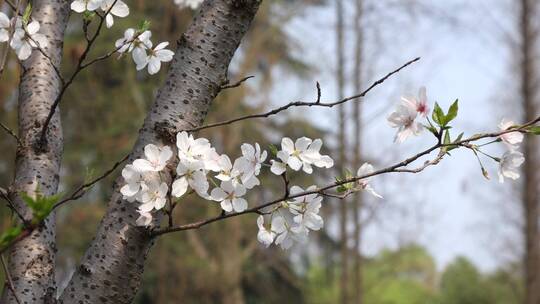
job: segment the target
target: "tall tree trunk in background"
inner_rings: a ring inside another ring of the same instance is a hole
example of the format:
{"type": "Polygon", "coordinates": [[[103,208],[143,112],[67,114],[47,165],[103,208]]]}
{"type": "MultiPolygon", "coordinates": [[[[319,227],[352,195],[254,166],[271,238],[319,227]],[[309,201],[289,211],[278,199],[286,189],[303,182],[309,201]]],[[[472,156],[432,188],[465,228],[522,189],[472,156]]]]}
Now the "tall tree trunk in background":
{"type": "MultiPolygon", "coordinates": [[[[539,218],[539,190],[540,180],[537,175],[540,167],[539,151],[540,145],[537,137],[525,137],[524,150],[525,162],[523,168],[523,185],[522,194],[525,223],[524,227],[525,241],[524,269],[525,275],[525,304],[540,304],[540,239],[538,222],[539,218]]],[[[523,121],[531,121],[538,113],[538,108],[536,100],[537,78],[535,56],[538,31],[533,28],[535,19],[539,17],[536,13],[537,0],[521,0],[521,16],[520,20],[521,42],[521,91],[523,106],[523,121]]]]}
{"type": "MultiPolygon", "coordinates": [[[[349,281],[348,275],[349,267],[348,263],[347,230],[347,201],[342,199],[339,203],[340,207],[340,226],[341,248],[341,260],[340,295],[341,303],[348,303],[348,287],[349,281]]],[[[338,94],[340,99],[344,97],[345,76],[344,73],[344,23],[343,0],[336,0],[336,40],[337,66],[336,73],[338,94]]],[[[345,151],[345,120],[346,122],[345,106],[339,106],[338,117],[339,122],[338,135],[339,154],[338,169],[342,172],[347,161],[345,151]]]]}
{"type": "MultiPolygon", "coordinates": [[[[354,303],[361,304],[363,299],[362,262],[361,239],[362,229],[360,220],[363,202],[362,201],[362,193],[360,192],[353,197],[353,203],[354,237],[353,236],[354,246],[353,281],[354,303]]],[[[363,0],[355,0],[355,10],[356,12],[354,20],[355,47],[354,62],[353,81],[354,93],[361,92],[362,80],[363,54],[362,50],[363,44],[363,31],[362,27],[363,11],[363,0]]],[[[362,116],[361,107],[361,102],[358,101],[353,103],[353,122],[354,146],[353,171],[360,167],[361,159],[361,140],[362,136],[361,129],[362,116]]]]}
{"type": "MultiPolygon", "coordinates": [[[[40,32],[47,36],[48,45],[44,50],[50,60],[36,50],[30,58],[22,62],[23,70],[20,84],[18,106],[18,130],[22,145],[17,148],[15,176],[11,189],[14,193],[26,193],[32,195],[39,191],[44,195],[49,196],[56,193],[58,186],[61,159],[63,148],[63,135],[58,108],[50,123],[47,135],[47,148],[43,149],[37,145],[42,127],[60,90],[61,82],[52,65],[59,67],[61,63],[64,34],[69,14],[69,0],[34,0],[32,18],[41,24],[40,32]]],[[[33,231],[30,236],[14,245],[9,252],[9,269],[19,300],[23,303],[48,303],[56,295],[55,268],[56,237],[55,228],[55,215],[50,215],[41,228],[33,231]]],[[[11,197],[20,213],[29,221],[32,217],[31,211],[18,195],[12,194],[11,197]]],[[[6,286],[0,302],[4,304],[18,303],[6,286]]]]}

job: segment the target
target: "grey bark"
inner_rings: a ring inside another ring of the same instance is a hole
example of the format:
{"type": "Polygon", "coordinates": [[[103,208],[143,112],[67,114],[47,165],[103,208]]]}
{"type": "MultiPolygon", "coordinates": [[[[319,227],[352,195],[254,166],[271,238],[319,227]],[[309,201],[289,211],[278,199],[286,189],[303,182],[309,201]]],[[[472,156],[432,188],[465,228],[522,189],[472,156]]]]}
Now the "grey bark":
{"type": "MultiPolygon", "coordinates": [[[[524,142],[524,152],[525,162],[523,166],[523,178],[522,199],[525,224],[524,228],[525,244],[524,266],[525,304],[540,304],[540,251],[539,210],[540,198],[538,186],[540,182],[537,168],[540,164],[539,153],[540,144],[538,138],[526,136],[524,142]]],[[[538,37],[537,30],[534,29],[534,21],[537,16],[537,0],[521,0],[520,28],[521,36],[521,91],[523,107],[523,121],[531,121],[538,112],[536,77],[536,63],[534,59],[538,37]]]]}
{"type": "MultiPolygon", "coordinates": [[[[130,160],[141,157],[144,146],[150,143],[160,145],[173,144],[175,133],[184,129],[189,129],[202,124],[212,101],[219,92],[221,85],[226,78],[228,66],[242,38],[246,32],[260,4],[260,0],[206,0],[186,32],[178,41],[177,49],[166,80],[149,112],[139,133],[138,139],[130,156],[130,160]]],[[[101,223],[95,238],[83,257],[68,285],[59,299],[59,303],[131,303],[140,285],[146,257],[154,241],[146,229],[134,226],[137,216],[136,205],[123,200],[118,190],[122,180],[121,176],[115,183],[114,193],[108,205],[107,212],[101,223]]],[[[172,173],[172,165],[167,172],[172,173]]]]}
{"type": "MultiPolygon", "coordinates": [[[[339,202],[340,218],[341,257],[340,294],[340,302],[344,304],[348,303],[349,299],[348,285],[349,283],[349,267],[348,263],[349,257],[347,243],[348,238],[347,231],[347,206],[348,200],[345,199],[339,202]]],[[[343,0],[336,0],[336,40],[337,66],[336,75],[339,99],[344,97],[345,78],[344,71],[344,15],[343,0]]],[[[345,125],[346,117],[344,105],[340,105],[338,111],[338,133],[339,155],[339,161],[338,168],[342,173],[347,162],[345,151],[345,125]]]]}
{"type": "MultiPolygon", "coordinates": [[[[363,303],[363,292],[362,269],[363,264],[361,246],[362,229],[360,220],[363,203],[363,197],[361,191],[353,196],[353,216],[354,234],[353,239],[354,243],[353,278],[354,287],[353,296],[353,303],[359,304],[363,303]]],[[[354,92],[360,92],[362,84],[363,58],[363,52],[364,34],[361,22],[363,18],[363,0],[355,0],[355,16],[354,21],[355,43],[354,69],[353,74],[354,92]]],[[[362,159],[361,152],[361,147],[362,131],[361,126],[362,118],[361,103],[356,101],[353,105],[353,117],[354,149],[353,169],[359,168],[362,159]]]]}
{"type": "MultiPolygon", "coordinates": [[[[56,193],[58,185],[60,165],[63,147],[62,129],[60,119],[60,110],[56,112],[49,126],[47,151],[40,151],[36,144],[43,124],[55,99],[59,93],[61,83],[50,61],[37,50],[34,50],[31,57],[23,62],[23,72],[20,85],[18,109],[18,124],[19,134],[22,144],[17,150],[14,182],[11,187],[12,193],[35,193],[38,187],[43,194],[48,196],[56,193]]],[[[18,298],[24,303],[46,303],[54,297],[56,285],[54,277],[55,255],[56,248],[54,215],[51,215],[40,228],[34,230],[31,235],[13,246],[10,251],[8,266],[18,298]]],[[[47,36],[49,44],[44,50],[56,67],[61,63],[64,32],[69,14],[69,1],[57,0],[34,0],[32,18],[41,24],[40,32],[47,36]]],[[[32,218],[31,212],[22,201],[18,195],[12,194],[11,198],[27,220],[32,218]]],[[[8,288],[4,288],[1,303],[17,303],[8,288]]]]}

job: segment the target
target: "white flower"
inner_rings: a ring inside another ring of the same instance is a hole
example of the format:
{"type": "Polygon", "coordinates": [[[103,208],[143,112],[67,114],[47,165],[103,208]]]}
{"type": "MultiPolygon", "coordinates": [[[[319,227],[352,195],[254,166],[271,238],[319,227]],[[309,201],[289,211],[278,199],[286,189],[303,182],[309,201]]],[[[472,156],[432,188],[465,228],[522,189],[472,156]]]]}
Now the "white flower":
{"type": "MultiPolygon", "coordinates": [[[[360,188],[368,192],[374,196],[378,198],[383,198],[382,196],[375,192],[375,190],[369,184],[370,177],[369,177],[358,180],[357,183],[360,188]]],[[[364,176],[370,174],[374,172],[374,169],[372,165],[368,163],[364,163],[358,170],[357,173],[357,177],[364,176]]]]}
{"type": "Polygon", "coordinates": [[[140,215],[136,221],[136,225],[139,226],[149,226],[151,223],[153,218],[151,213],[147,212],[144,212],[140,210],[138,210],[138,211],[140,215]]]}
{"type": "Polygon", "coordinates": [[[171,194],[175,197],[181,197],[187,190],[188,186],[197,192],[198,195],[204,198],[209,198],[207,193],[209,185],[203,165],[205,165],[201,162],[192,162],[184,160],[181,160],[177,167],[177,175],[179,178],[174,181],[172,185],[172,190],[171,194]]]}
{"type": "Polygon", "coordinates": [[[285,170],[284,164],[288,165],[292,170],[298,171],[301,167],[304,172],[310,174],[313,172],[312,165],[318,167],[331,168],[335,162],[327,155],[321,155],[319,151],[322,145],[322,141],[319,138],[314,141],[306,137],[298,138],[295,143],[289,138],[286,137],[282,139],[281,144],[282,150],[277,152],[277,157],[283,162],[276,161],[272,161],[272,165],[271,170],[274,174],[278,175],[282,174],[285,170]]]}
{"type": "MultiPolygon", "coordinates": [[[[523,141],[524,136],[522,133],[515,131],[517,132],[511,132],[503,134],[499,136],[502,141],[512,150],[513,150],[517,149],[518,145],[523,141]]],[[[510,121],[503,118],[499,124],[498,126],[501,131],[504,131],[515,125],[513,121],[510,121]]]]}
{"type": "Polygon", "coordinates": [[[87,10],[89,11],[93,11],[99,8],[102,4],[103,0],[76,0],[71,3],[71,9],[76,12],[78,13],[82,13],[87,10]]]}
{"type": "Polygon", "coordinates": [[[418,113],[416,104],[413,103],[405,99],[397,106],[395,111],[389,115],[387,119],[389,124],[392,128],[399,128],[393,141],[400,143],[404,142],[408,137],[418,135],[424,129],[421,123],[415,121],[418,113]]]}
{"type": "Polygon", "coordinates": [[[174,0],[175,3],[180,9],[185,8],[197,9],[201,4],[204,1],[202,0],[174,0]]]}
{"type": "Polygon", "coordinates": [[[4,14],[4,13],[0,12],[0,42],[5,42],[9,40],[9,29],[11,25],[9,18],[4,14]]]}
{"type": "Polygon", "coordinates": [[[221,171],[221,168],[218,163],[220,157],[210,143],[206,138],[200,138],[194,139],[192,135],[190,135],[186,132],[179,132],[177,135],[178,156],[180,160],[184,160],[192,162],[202,162],[204,165],[204,169],[207,170],[217,172],[221,171]]]}
{"type": "Polygon", "coordinates": [[[160,182],[147,183],[148,188],[142,193],[141,197],[141,201],[142,205],[138,209],[143,212],[149,212],[154,209],[159,210],[165,206],[166,202],[166,198],[168,190],[167,184],[163,182],[159,183],[160,182]]]}
{"type": "Polygon", "coordinates": [[[429,113],[430,109],[427,103],[427,98],[426,89],[425,87],[421,87],[418,94],[418,98],[412,97],[404,97],[402,96],[401,98],[403,102],[409,104],[410,107],[415,109],[418,114],[426,118],[429,113]]]}
{"type": "Polygon", "coordinates": [[[22,20],[17,18],[16,22],[16,28],[12,39],[10,44],[16,53],[20,60],[25,60],[29,58],[32,52],[32,49],[38,47],[43,48],[47,47],[48,43],[46,36],[42,34],[38,33],[40,26],[39,22],[35,21],[30,22],[26,27],[26,31],[22,24],[22,20]]]}
{"type": "Polygon", "coordinates": [[[218,175],[214,176],[218,179],[222,181],[231,181],[231,180],[235,181],[236,178],[240,175],[240,171],[236,168],[238,163],[238,158],[235,162],[235,166],[232,165],[230,158],[226,155],[221,155],[219,158],[218,163],[220,167],[220,171],[218,175]]]}
{"type": "Polygon", "coordinates": [[[173,153],[171,149],[167,145],[161,148],[153,144],[149,144],[144,147],[144,152],[146,159],[139,159],[135,160],[133,164],[136,169],[141,172],[152,171],[157,172],[163,170],[167,164],[168,160],[172,157],[173,153]]]}
{"type": "Polygon", "coordinates": [[[160,70],[161,66],[161,62],[168,62],[172,60],[175,53],[165,48],[170,43],[166,42],[162,42],[152,49],[149,49],[149,55],[146,56],[146,58],[136,61],[137,65],[136,69],[141,70],[145,68],[148,64],[148,71],[150,75],[156,74],[160,70]]]}
{"type": "MultiPolygon", "coordinates": [[[[294,233],[307,235],[309,230],[307,229],[316,230],[320,230],[324,224],[322,217],[318,215],[321,206],[322,198],[315,193],[295,198],[293,202],[288,202],[289,210],[294,216],[293,220],[297,225],[291,229],[294,233]]],[[[307,191],[312,191],[318,188],[313,185],[308,188],[304,191],[301,187],[295,186],[291,187],[291,195],[295,195],[307,191]]]]}
{"type": "Polygon", "coordinates": [[[502,184],[504,181],[504,177],[509,178],[515,180],[520,177],[519,171],[518,169],[525,160],[525,159],[522,153],[515,151],[508,151],[504,153],[500,160],[498,173],[499,177],[499,180],[502,184]]]}
{"type": "Polygon", "coordinates": [[[275,240],[275,244],[280,246],[283,250],[289,249],[294,243],[295,238],[289,229],[286,220],[282,216],[278,216],[274,215],[275,216],[272,222],[272,229],[276,234],[277,236],[275,240]]]}
{"type": "Polygon", "coordinates": [[[107,14],[106,19],[106,24],[107,28],[111,28],[114,24],[114,20],[113,15],[118,17],[123,18],[129,15],[129,8],[126,3],[125,3],[121,0],[104,0],[101,4],[101,8],[104,12],[108,12],[110,10],[109,14],[107,14]]]}
{"type": "Polygon", "coordinates": [[[140,172],[136,170],[132,164],[128,164],[122,171],[122,175],[126,183],[120,190],[124,198],[131,202],[135,200],[137,195],[141,189],[144,181],[140,172]]]}
{"type": "Polygon", "coordinates": [[[267,155],[267,151],[261,151],[259,144],[255,142],[255,146],[245,143],[241,145],[242,154],[243,156],[238,159],[238,168],[242,173],[242,181],[244,182],[255,176],[259,176],[261,165],[266,159],[267,155]]]}
{"type": "Polygon", "coordinates": [[[246,200],[241,197],[246,193],[246,189],[243,185],[239,184],[234,184],[230,181],[222,182],[219,188],[214,188],[211,193],[211,197],[213,200],[221,202],[220,204],[223,210],[227,212],[235,211],[236,212],[241,212],[247,209],[248,205],[246,200]]]}
{"type": "MultiPolygon", "coordinates": [[[[257,236],[258,241],[267,247],[273,242],[276,235],[276,234],[273,230],[272,232],[272,227],[265,227],[264,224],[264,218],[262,215],[257,218],[257,223],[259,230],[257,236]]],[[[274,226],[274,222],[277,218],[276,216],[272,221],[272,226],[274,226]]]]}

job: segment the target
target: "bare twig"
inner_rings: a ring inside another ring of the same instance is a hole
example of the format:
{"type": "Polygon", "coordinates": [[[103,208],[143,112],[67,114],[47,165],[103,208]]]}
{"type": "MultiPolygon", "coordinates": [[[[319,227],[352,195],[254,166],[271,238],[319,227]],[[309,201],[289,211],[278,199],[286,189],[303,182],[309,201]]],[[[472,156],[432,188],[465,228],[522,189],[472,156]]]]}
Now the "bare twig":
{"type": "Polygon", "coordinates": [[[240,121],[259,118],[266,118],[284,111],[292,107],[310,107],[315,106],[331,108],[338,105],[363,97],[374,88],[382,83],[392,76],[408,66],[420,60],[420,56],[411,60],[376,81],[369,87],[361,93],[332,102],[320,102],[319,96],[315,102],[300,101],[292,102],[280,107],[264,113],[248,115],[220,122],[205,125],[190,129],[182,130],[188,132],[194,132],[202,130],[231,124],[240,121]]]}
{"type": "Polygon", "coordinates": [[[115,0],[110,7],[106,12],[104,16],[97,14],[100,18],[100,21],[96,30],[93,36],[87,42],[86,47],[78,61],[76,69],[67,81],[62,81],[63,85],[58,95],[50,109],[47,117],[43,125],[40,136],[39,145],[42,150],[46,145],[46,138],[48,127],[53,116],[67,89],[73,82],[76,77],[84,68],[88,66],[83,63],[86,59],[91,49],[97,38],[100,34],[102,28],[105,21],[105,16],[107,16],[115,5],[118,0],[115,0]]]}
{"type": "Polygon", "coordinates": [[[159,229],[152,232],[153,237],[169,233],[200,228],[214,222],[229,218],[251,213],[261,214],[261,210],[284,201],[312,194],[318,194],[326,196],[337,196],[326,191],[340,186],[353,183],[359,180],[382,174],[393,173],[418,173],[430,166],[438,164],[446,154],[446,147],[456,146],[459,147],[465,147],[471,142],[486,138],[495,138],[507,133],[514,132],[527,132],[527,128],[540,122],[540,116],[535,119],[517,128],[497,132],[474,135],[466,139],[449,144],[445,144],[438,142],[431,147],[404,160],[391,166],[373,172],[362,176],[358,176],[335,182],[325,186],[312,190],[306,191],[292,195],[287,195],[283,198],[278,199],[264,203],[260,205],[241,212],[235,212],[226,214],[224,213],[214,217],[170,228],[159,229]],[[430,154],[437,149],[442,149],[434,160],[428,161],[418,168],[412,169],[406,169],[407,166],[422,157],[430,154]]]}
{"type": "Polygon", "coordinates": [[[53,206],[52,211],[64,204],[70,201],[76,200],[82,197],[94,185],[108,176],[113,172],[124,162],[129,158],[129,155],[126,155],[119,161],[114,164],[111,168],[106,171],[101,175],[93,180],[88,182],[81,185],[75,190],[74,190],[70,196],[63,199],[58,202],[53,206]]]}
{"type": "Polygon", "coordinates": [[[20,146],[22,146],[22,143],[20,139],[15,133],[15,132],[4,124],[0,122],[0,127],[17,141],[17,144],[20,146]]]}
{"type": "Polygon", "coordinates": [[[3,255],[0,255],[0,259],[4,272],[6,276],[7,286],[9,288],[18,304],[21,304],[21,302],[16,293],[12,279],[9,271],[4,258],[3,255]]]}
{"type": "Polygon", "coordinates": [[[221,88],[219,89],[223,90],[233,88],[239,87],[241,84],[251,78],[253,78],[256,76],[249,76],[245,77],[233,84],[228,84],[221,86],[221,88]]]}
{"type": "Polygon", "coordinates": [[[20,212],[19,212],[14,203],[9,196],[9,192],[5,189],[4,188],[0,188],[0,197],[6,201],[8,205],[8,206],[19,218],[26,227],[29,223],[28,222],[20,212]]]}

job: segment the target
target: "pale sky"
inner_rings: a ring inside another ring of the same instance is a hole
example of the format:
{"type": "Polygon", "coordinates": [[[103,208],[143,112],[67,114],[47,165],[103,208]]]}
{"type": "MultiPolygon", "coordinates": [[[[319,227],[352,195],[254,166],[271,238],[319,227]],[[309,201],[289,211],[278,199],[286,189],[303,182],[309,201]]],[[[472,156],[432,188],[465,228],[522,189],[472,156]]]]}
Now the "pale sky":
{"type": "MultiPolygon", "coordinates": [[[[509,48],[503,41],[503,32],[512,30],[512,16],[504,1],[479,0],[475,1],[423,1],[426,5],[421,12],[411,17],[401,9],[383,10],[383,16],[369,18],[365,27],[368,41],[365,47],[369,84],[410,59],[420,56],[422,60],[374,90],[364,101],[363,119],[369,121],[364,134],[366,156],[376,167],[387,166],[433,144],[433,139],[428,132],[401,145],[393,144],[394,130],[387,126],[386,118],[402,94],[416,94],[419,86],[426,86],[431,104],[435,100],[445,109],[458,97],[460,101],[460,114],[454,123],[454,128],[467,134],[496,130],[498,121],[504,115],[519,121],[518,113],[508,107],[513,87],[508,84],[511,64],[509,48]]],[[[518,201],[512,199],[509,182],[502,186],[497,181],[496,164],[487,159],[483,160],[493,179],[485,180],[472,153],[459,150],[436,167],[432,167],[417,175],[395,175],[378,178],[372,183],[385,197],[381,204],[377,223],[369,226],[363,247],[368,256],[385,247],[395,247],[404,242],[417,241],[426,246],[435,257],[440,269],[458,255],[470,257],[482,270],[491,270],[509,256],[519,253],[519,235],[514,234],[515,228],[506,217],[519,214],[518,201]],[[508,248],[510,242],[514,247],[508,248]]],[[[310,99],[314,97],[314,81],[318,80],[322,87],[324,100],[336,100],[334,75],[334,36],[335,9],[333,5],[309,9],[288,25],[289,32],[296,42],[303,46],[301,56],[318,69],[306,80],[287,79],[273,95],[274,104],[283,104],[299,98],[310,99]]],[[[336,131],[337,110],[311,109],[293,112],[336,131]]],[[[348,53],[353,51],[352,37],[345,40],[348,53]]],[[[493,149],[494,154],[501,153],[502,149],[493,149]]],[[[345,23],[352,24],[352,15],[345,23]]],[[[351,60],[347,66],[352,71],[351,60]]],[[[353,9],[346,9],[350,15],[353,9]]]]}

